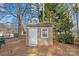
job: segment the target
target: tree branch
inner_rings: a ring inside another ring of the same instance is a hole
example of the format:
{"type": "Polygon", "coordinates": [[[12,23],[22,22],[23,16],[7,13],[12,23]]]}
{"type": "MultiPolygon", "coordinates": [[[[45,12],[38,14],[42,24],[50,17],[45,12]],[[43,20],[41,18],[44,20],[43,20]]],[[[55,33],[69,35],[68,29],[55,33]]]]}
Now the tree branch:
{"type": "Polygon", "coordinates": [[[27,7],[27,4],[25,4],[25,7],[23,11],[22,16],[23,16],[26,11],[27,7]]]}
{"type": "Polygon", "coordinates": [[[0,18],[0,22],[4,17],[6,16],[3,16],[0,18]]]}
{"type": "Polygon", "coordinates": [[[8,13],[15,17],[18,17],[15,15],[10,11],[4,8],[6,10],[4,11],[0,11],[0,12],[4,13],[8,13]]]}
{"type": "Polygon", "coordinates": [[[15,17],[18,17],[11,12],[11,11],[7,10],[8,13],[15,17]]]}

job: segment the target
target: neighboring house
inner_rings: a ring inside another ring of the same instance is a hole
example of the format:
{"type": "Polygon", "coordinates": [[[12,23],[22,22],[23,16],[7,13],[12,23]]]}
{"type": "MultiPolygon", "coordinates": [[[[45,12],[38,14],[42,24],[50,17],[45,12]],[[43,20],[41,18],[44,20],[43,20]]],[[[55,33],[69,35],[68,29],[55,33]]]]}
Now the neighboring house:
{"type": "Polygon", "coordinates": [[[2,23],[0,23],[0,37],[4,36],[4,35],[7,31],[8,30],[4,24],[2,23]]]}
{"type": "Polygon", "coordinates": [[[8,28],[8,26],[2,23],[0,23],[0,37],[5,37],[5,38],[9,37],[13,37],[12,30],[11,28],[8,28]]]}
{"type": "Polygon", "coordinates": [[[32,23],[27,24],[26,28],[27,30],[26,35],[27,33],[26,41],[28,46],[35,46],[48,45],[52,45],[53,43],[53,33],[52,24],[48,23],[39,23],[39,21],[37,19],[33,18],[32,23]]]}

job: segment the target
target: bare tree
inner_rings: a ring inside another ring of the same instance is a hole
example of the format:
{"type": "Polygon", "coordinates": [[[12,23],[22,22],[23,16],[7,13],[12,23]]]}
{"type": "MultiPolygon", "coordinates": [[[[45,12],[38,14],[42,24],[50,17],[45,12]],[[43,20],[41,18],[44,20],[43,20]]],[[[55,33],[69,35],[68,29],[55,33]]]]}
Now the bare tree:
{"type": "MultiPolygon", "coordinates": [[[[19,38],[21,36],[22,32],[22,28],[24,28],[23,23],[22,25],[23,17],[27,9],[27,4],[24,4],[24,9],[22,11],[20,3],[18,3],[16,4],[17,8],[16,11],[17,11],[15,15],[12,10],[9,10],[5,8],[4,7],[5,11],[3,12],[11,15],[17,19],[18,23],[18,28],[19,38]]],[[[0,20],[5,17],[4,15],[1,19],[0,17],[0,20]]],[[[0,10],[0,12],[1,12],[1,11],[0,10]]]]}
{"type": "Polygon", "coordinates": [[[18,24],[18,28],[19,38],[21,35],[21,19],[22,21],[21,17],[21,13],[20,4],[18,2],[17,7],[17,16],[18,24]]]}

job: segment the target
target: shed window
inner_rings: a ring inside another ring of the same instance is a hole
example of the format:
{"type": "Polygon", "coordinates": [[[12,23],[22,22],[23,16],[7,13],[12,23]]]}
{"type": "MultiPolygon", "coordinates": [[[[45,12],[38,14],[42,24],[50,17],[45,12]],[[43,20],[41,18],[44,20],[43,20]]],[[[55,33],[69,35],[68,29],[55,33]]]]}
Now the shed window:
{"type": "Polygon", "coordinates": [[[41,31],[41,38],[48,38],[48,28],[42,28],[41,31]]]}

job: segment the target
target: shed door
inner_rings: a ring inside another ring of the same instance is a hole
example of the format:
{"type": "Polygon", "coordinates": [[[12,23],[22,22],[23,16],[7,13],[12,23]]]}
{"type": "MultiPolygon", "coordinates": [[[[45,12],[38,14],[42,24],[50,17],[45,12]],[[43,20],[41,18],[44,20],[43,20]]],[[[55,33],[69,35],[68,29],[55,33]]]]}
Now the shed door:
{"type": "Polygon", "coordinates": [[[36,46],[37,44],[37,28],[29,28],[29,46],[36,46]]]}

